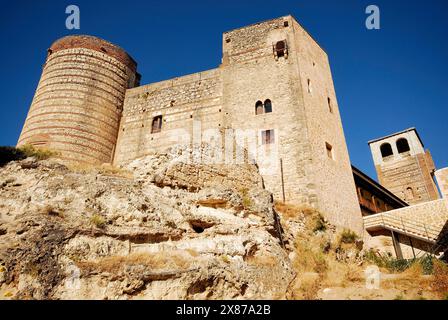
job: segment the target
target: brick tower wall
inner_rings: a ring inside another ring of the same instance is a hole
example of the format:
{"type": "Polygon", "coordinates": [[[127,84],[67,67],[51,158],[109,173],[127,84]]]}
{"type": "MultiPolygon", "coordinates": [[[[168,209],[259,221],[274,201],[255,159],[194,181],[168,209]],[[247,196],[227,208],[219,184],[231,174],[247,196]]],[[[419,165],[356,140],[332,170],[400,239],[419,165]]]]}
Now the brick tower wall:
{"type": "Polygon", "coordinates": [[[136,64],[128,54],[120,48],[106,41],[90,36],[69,36],[58,40],[50,47],[40,80],[17,145],[31,144],[37,147],[43,147],[60,152],[62,158],[89,163],[104,163],[111,162],[114,153],[124,98],[126,89],[137,85],[136,64]]]}

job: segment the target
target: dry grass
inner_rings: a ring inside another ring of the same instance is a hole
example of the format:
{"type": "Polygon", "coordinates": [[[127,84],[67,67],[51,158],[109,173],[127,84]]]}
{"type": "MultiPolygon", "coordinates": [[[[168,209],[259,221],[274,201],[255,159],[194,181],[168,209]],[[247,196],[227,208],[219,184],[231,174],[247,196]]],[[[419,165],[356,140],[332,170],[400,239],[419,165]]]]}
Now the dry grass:
{"type": "Polygon", "coordinates": [[[192,257],[198,257],[200,255],[197,251],[193,249],[188,248],[184,250],[189,253],[192,257]]]}
{"type": "Polygon", "coordinates": [[[246,260],[249,265],[254,265],[272,267],[276,266],[278,263],[278,259],[277,259],[273,256],[270,254],[265,254],[257,253],[256,255],[247,257],[246,260]]]}
{"type": "Polygon", "coordinates": [[[293,261],[293,266],[296,272],[300,273],[309,272],[316,272],[322,275],[327,270],[328,266],[325,255],[322,251],[320,244],[312,242],[314,241],[305,241],[300,239],[296,242],[295,257],[293,261]]]}
{"type": "Polygon", "coordinates": [[[16,149],[18,149],[21,152],[27,157],[34,157],[38,160],[43,160],[47,159],[51,157],[55,157],[59,155],[59,153],[45,148],[37,148],[30,144],[26,144],[16,149]]]}
{"type": "Polygon", "coordinates": [[[448,265],[445,264],[440,261],[434,261],[433,272],[433,280],[432,285],[434,290],[439,297],[443,299],[448,299],[448,265]]]}
{"type": "Polygon", "coordinates": [[[106,224],[106,221],[104,217],[100,215],[96,214],[94,214],[90,217],[90,220],[91,224],[92,224],[98,228],[103,229],[101,228],[105,228],[106,224]]]}
{"type": "Polygon", "coordinates": [[[223,199],[203,199],[197,201],[197,204],[202,206],[216,208],[225,208],[227,204],[227,200],[223,199]]]}
{"type": "Polygon", "coordinates": [[[99,165],[83,163],[77,163],[71,162],[67,164],[69,170],[73,172],[85,174],[92,173],[97,173],[105,175],[113,176],[117,176],[125,178],[132,178],[133,176],[131,172],[127,170],[113,166],[110,164],[103,164],[99,165]]]}
{"type": "Polygon", "coordinates": [[[288,219],[294,218],[298,216],[298,215],[302,213],[306,216],[309,216],[314,215],[318,213],[316,209],[310,206],[304,205],[299,205],[301,206],[276,201],[275,204],[275,209],[281,214],[283,218],[288,219]]]}
{"type": "Polygon", "coordinates": [[[344,229],[338,236],[338,243],[339,245],[346,244],[354,244],[358,238],[358,235],[354,232],[350,230],[346,229],[344,229]]]}
{"type": "Polygon", "coordinates": [[[190,266],[190,259],[188,259],[180,252],[173,251],[168,254],[166,252],[150,253],[134,253],[127,256],[119,256],[107,257],[93,262],[89,261],[77,262],[78,267],[82,270],[88,272],[96,271],[117,274],[122,271],[127,267],[132,266],[143,266],[148,267],[149,270],[154,269],[160,270],[172,268],[183,269],[190,266]]]}
{"type": "Polygon", "coordinates": [[[245,188],[243,188],[239,190],[239,192],[242,198],[242,204],[245,209],[250,209],[252,206],[252,201],[250,196],[249,195],[249,189],[245,188]]]}
{"type": "Polygon", "coordinates": [[[59,209],[57,209],[50,205],[45,205],[40,209],[40,213],[44,215],[52,216],[56,216],[61,218],[65,217],[64,216],[63,212],[59,209]]]}

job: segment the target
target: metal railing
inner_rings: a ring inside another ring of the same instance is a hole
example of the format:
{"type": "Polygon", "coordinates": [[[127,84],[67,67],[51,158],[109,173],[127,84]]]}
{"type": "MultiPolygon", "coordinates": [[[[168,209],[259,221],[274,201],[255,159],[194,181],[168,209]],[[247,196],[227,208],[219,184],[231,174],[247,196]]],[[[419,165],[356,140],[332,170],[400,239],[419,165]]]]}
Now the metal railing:
{"type": "Polygon", "coordinates": [[[401,216],[396,216],[391,214],[385,213],[380,213],[365,217],[364,218],[365,228],[367,229],[379,226],[393,228],[397,231],[401,231],[407,234],[417,235],[422,238],[432,241],[436,241],[442,229],[443,228],[437,228],[431,225],[408,220],[410,219],[405,219],[401,216]]]}

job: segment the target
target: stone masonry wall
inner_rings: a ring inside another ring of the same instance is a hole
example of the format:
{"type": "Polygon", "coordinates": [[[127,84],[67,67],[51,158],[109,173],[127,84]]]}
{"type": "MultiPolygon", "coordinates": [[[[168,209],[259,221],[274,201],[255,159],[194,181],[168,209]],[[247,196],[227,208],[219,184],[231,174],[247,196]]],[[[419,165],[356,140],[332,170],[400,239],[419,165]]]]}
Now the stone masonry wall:
{"type": "Polygon", "coordinates": [[[426,152],[414,128],[403,132],[386,137],[370,143],[370,146],[378,177],[379,182],[398,197],[410,204],[415,204],[438,199],[439,195],[432,174],[435,168],[431,155],[427,149],[426,152]],[[399,153],[397,147],[396,142],[403,138],[407,140],[410,148],[410,151],[399,153]],[[381,146],[386,143],[391,145],[393,154],[383,158],[380,151],[381,146]],[[408,192],[410,187],[413,192],[408,192]]]}
{"type": "Polygon", "coordinates": [[[338,105],[327,54],[297,22],[293,20],[294,34],[294,43],[298,44],[296,57],[299,76],[299,84],[302,94],[301,100],[305,111],[305,125],[308,131],[307,135],[312,161],[307,166],[303,166],[303,162],[299,161],[297,165],[310,168],[306,174],[313,177],[312,184],[306,186],[311,190],[314,190],[318,201],[317,206],[329,219],[334,224],[347,227],[359,232],[363,231],[363,225],[351,166],[338,105]]]}
{"type": "Polygon", "coordinates": [[[121,121],[114,163],[120,164],[178,143],[182,143],[184,139],[189,137],[192,142],[193,126],[194,121],[201,124],[197,132],[209,129],[220,128],[222,121],[222,85],[221,72],[218,68],[208,71],[197,73],[128,90],[125,97],[123,116],[121,121]],[[151,133],[152,122],[155,116],[162,116],[162,128],[160,132],[151,133]]]}
{"type": "Polygon", "coordinates": [[[448,199],[448,168],[442,168],[444,169],[440,169],[435,172],[436,179],[442,195],[444,197],[442,198],[448,199]]]}
{"type": "Polygon", "coordinates": [[[277,200],[282,200],[283,195],[280,159],[283,163],[283,178],[285,197],[286,202],[314,204],[316,202],[315,191],[309,188],[311,177],[307,172],[310,160],[309,147],[305,122],[305,113],[303,107],[300,103],[301,89],[297,84],[299,81],[296,63],[292,56],[296,50],[291,23],[292,17],[283,17],[224,33],[223,40],[223,93],[223,101],[225,113],[225,126],[249,132],[252,130],[255,134],[248,137],[247,143],[256,145],[257,149],[254,153],[260,166],[266,186],[274,195],[277,200]],[[286,39],[288,47],[288,58],[282,57],[276,60],[273,53],[273,44],[286,39]],[[256,101],[264,102],[267,98],[272,102],[272,112],[255,115],[255,109],[256,101]],[[274,130],[274,143],[270,145],[263,145],[261,140],[262,130],[274,130]],[[278,154],[271,159],[267,157],[271,152],[278,154]],[[284,27],[287,21],[289,26],[284,27]]]}

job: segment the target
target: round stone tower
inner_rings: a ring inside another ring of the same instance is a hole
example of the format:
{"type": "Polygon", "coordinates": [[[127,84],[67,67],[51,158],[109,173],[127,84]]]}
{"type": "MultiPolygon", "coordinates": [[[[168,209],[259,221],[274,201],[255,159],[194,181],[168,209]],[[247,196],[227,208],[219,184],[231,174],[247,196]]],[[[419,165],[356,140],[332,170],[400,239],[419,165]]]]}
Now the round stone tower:
{"type": "Polygon", "coordinates": [[[138,85],[139,77],[136,71],[136,62],[121,48],[101,39],[90,36],[79,35],[65,37],[55,41],[48,50],[48,54],[38,86],[17,145],[30,144],[37,147],[43,147],[60,152],[62,158],[81,162],[94,163],[111,163],[114,153],[125,93],[127,89],[138,85]]]}

